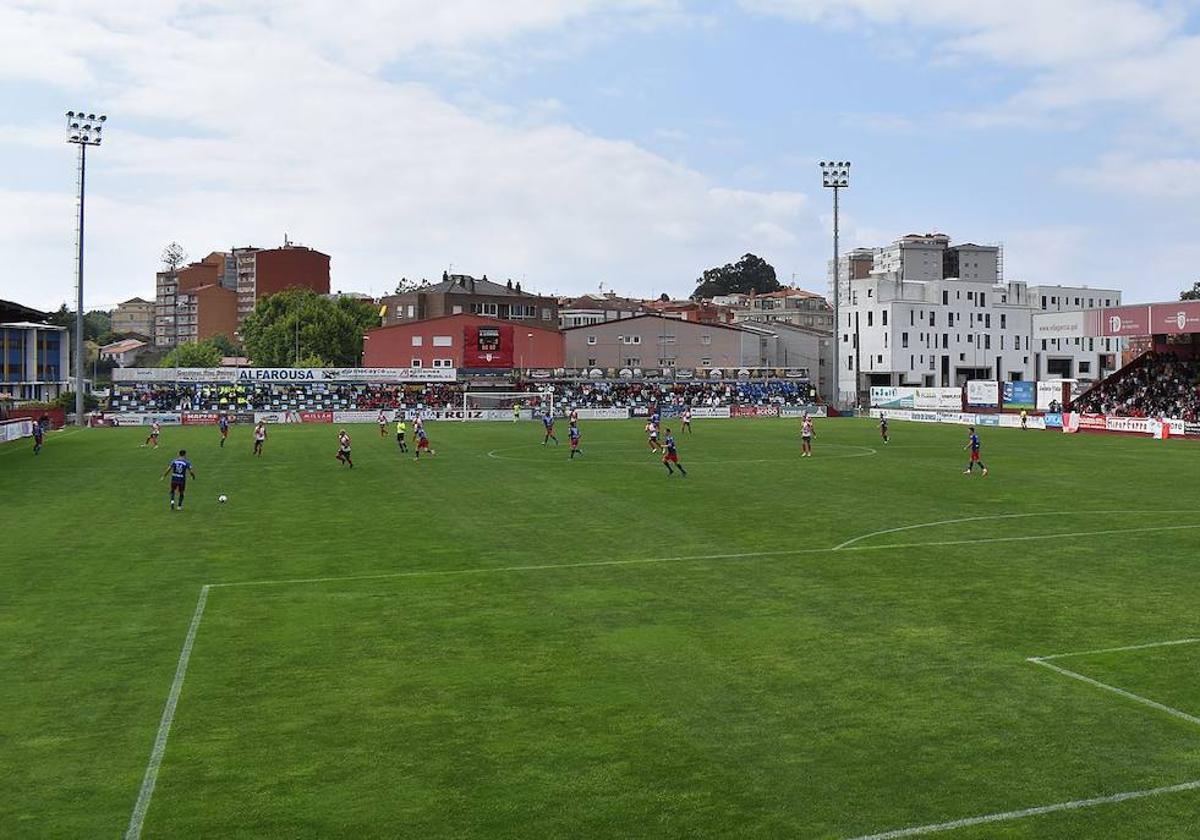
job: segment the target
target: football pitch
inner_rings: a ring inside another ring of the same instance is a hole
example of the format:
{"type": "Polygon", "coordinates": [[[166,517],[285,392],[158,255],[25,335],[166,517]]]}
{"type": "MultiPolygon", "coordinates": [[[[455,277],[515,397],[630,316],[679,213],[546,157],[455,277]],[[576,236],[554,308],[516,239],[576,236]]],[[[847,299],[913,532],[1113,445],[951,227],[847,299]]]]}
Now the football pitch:
{"type": "Polygon", "coordinates": [[[55,432],[37,458],[26,441],[0,446],[0,575],[0,837],[438,837],[1135,838],[1195,838],[1200,804],[1200,448],[1195,443],[982,429],[988,477],[965,476],[964,427],[894,423],[887,446],[870,420],[818,420],[814,458],[800,460],[797,420],[695,421],[695,434],[676,437],[688,477],[671,476],[647,449],[640,422],[583,422],[583,457],[568,461],[568,445],[542,447],[540,423],[429,423],[435,457],[414,461],[374,427],[353,426],[355,469],[338,465],[334,426],[272,426],[264,458],[251,457],[251,428],[235,426],[223,450],[214,427],[165,427],[159,451],[140,447],[143,428],[55,432]],[[184,511],[171,511],[160,474],[180,447],[196,467],[184,511]]]}

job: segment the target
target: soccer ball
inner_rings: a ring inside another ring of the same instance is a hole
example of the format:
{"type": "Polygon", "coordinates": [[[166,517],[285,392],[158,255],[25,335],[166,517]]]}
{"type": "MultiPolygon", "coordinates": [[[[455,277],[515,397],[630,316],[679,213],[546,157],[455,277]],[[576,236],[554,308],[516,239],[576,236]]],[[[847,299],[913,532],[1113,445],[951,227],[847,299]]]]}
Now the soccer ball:
{"type": "Polygon", "coordinates": [[[217,501],[222,504],[226,503],[228,499],[227,495],[222,494],[218,496],[217,501]]]}

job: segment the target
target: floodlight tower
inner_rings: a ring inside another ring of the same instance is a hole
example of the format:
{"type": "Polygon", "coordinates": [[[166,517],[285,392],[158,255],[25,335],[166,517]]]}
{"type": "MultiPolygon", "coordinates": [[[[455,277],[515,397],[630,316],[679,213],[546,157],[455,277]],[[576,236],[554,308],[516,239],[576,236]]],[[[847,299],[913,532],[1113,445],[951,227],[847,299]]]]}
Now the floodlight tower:
{"type": "Polygon", "coordinates": [[[84,272],[84,213],[86,158],[87,146],[99,146],[102,141],[102,129],[107,117],[102,114],[98,115],[81,111],[67,111],[66,140],[79,147],[78,210],[77,299],[75,349],[75,393],[77,425],[85,426],[84,409],[84,301],[83,294],[84,272]]]}
{"type": "MultiPolygon", "coordinates": [[[[849,174],[851,163],[847,161],[820,161],[823,187],[833,189],[833,256],[834,290],[833,311],[834,317],[833,344],[833,358],[834,370],[832,388],[833,401],[836,407],[841,404],[840,376],[840,312],[841,294],[839,239],[839,190],[849,186],[849,174]]],[[[857,383],[858,373],[856,369],[854,376],[857,383]]]]}

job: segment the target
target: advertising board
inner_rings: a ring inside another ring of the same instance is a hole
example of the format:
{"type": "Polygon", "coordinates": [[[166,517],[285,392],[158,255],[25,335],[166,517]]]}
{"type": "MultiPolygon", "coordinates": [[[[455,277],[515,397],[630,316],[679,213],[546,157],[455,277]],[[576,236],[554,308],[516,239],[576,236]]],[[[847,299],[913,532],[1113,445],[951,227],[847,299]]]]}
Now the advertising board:
{"type": "Polygon", "coordinates": [[[1096,310],[1086,311],[1056,312],[1035,313],[1032,318],[1032,337],[1036,340],[1046,340],[1092,336],[1097,335],[1099,328],[1100,312],[1096,310]]]}
{"type": "Polygon", "coordinates": [[[1200,333],[1200,301],[1181,301],[1177,303],[1163,304],[1156,304],[1151,307],[1151,326],[1153,334],[1181,334],[1200,333]]]}
{"type": "Polygon", "coordinates": [[[1036,383],[1031,381],[1007,381],[1002,383],[1002,393],[1003,403],[1006,408],[1021,409],[1034,409],[1037,403],[1036,394],[1036,383]]]}
{"type": "Polygon", "coordinates": [[[914,411],[911,412],[911,420],[918,422],[928,422],[935,423],[940,422],[941,415],[935,412],[927,411],[914,411]]]}
{"type": "Polygon", "coordinates": [[[915,388],[913,396],[913,407],[919,409],[961,411],[963,407],[962,402],[962,391],[958,388],[915,388]]]}
{"type": "Polygon", "coordinates": [[[788,406],[782,406],[780,410],[780,416],[785,417],[802,417],[806,415],[813,417],[827,417],[827,407],[823,405],[810,405],[788,406]]]}
{"type": "Polygon", "coordinates": [[[967,382],[967,405],[973,407],[997,407],[999,398],[999,383],[994,380],[972,380],[967,382]]]}
{"type": "Polygon", "coordinates": [[[1102,310],[1100,335],[1104,337],[1143,336],[1151,334],[1151,314],[1149,305],[1138,305],[1106,308],[1102,310]]]}
{"type": "Polygon", "coordinates": [[[214,425],[218,423],[220,414],[213,412],[184,412],[182,415],[182,425],[214,425]]]}
{"type": "MultiPolygon", "coordinates": [[[[629,415],[628,409],[624,408],[582,408],[577,410],[580,420],[605,420],[628,419],[629,415]]],[[[693,416],[697,416],[695,410],[693,410],[693,416]]]]}
{"type": "Polygon", "coordinates": [[[727,419],[731,417],[731,411],[729,406],[721,406],[719,407],[696,407],[692,409],[693,418],[700,419],[727,419]]]}
{"type": "MultiPolygon", "coordinates": [[[[982,426],[1001,426],[1000,415],[996,414],[981,414],[974,417],[974,421],[962,421],[967,425],[976,424],[982,426]]],[[[961,415],[965,417],[970,415],[961,415]]]]}
{"type": "Polygon", "coordinates": [[[763,406],[745,405],[736,405],[730,407],[730,416],[736,418],[768,418],[780,416],[780,409],[779,405],[767,405],[763,406]]]}
{"type": "Polygon", "coordinates": [[[1060,412],[1047,412],[1042,418],[1046,428],[1062,428],[1064,424],[1063,421],[1063,414],[1060,412]]]}
{"type": "Polygon", "coordinates": [[[455,368],[116,368],[112,373],[114,383],[198,382],[211,383],[258,383],[349,382],[374,383],[426,382],[454,382],[458,376],[455,368]]]}
{"type": "Polygon", "coordinates": [[[1043,411],[1049,410],[1052,402],[1057,402],[1060,406],[1064,401],[1065,387],[1067,383],[1060,380],[1053,380],[1049,381],[1038,381],[1036,388],[1036,398],[1035,409],[1043,411]]]}
{"type": "Polygon", "coordinates": [[[31,420],[24,419],[11,421],[0,422],[0,441],[10,441],[33,435],[33,424],[31,420]]]}
{"type": "MultiPolygon", "coordinates": [[[[911,387],[877,387],[870,388],[870,406],[875,407],[893,409],[910,409],[915,407],[915,397],[918,389],[911,387]]],[[[961,408],[961,402],[956,407],[961,408]]]]}
{"type": "Polygon", "coordinates": [[[1196,422],[1185,422],[1184,427],[1185,435],[1190,437],[1193,436],[1200,437],[1200,423],[1196,422]]]}
{"type": "MultiPolygon", "coordinates": [[[[377,422],[379,415],[378,411],[349,410],[347,411],[334,411],[329,422],[337,424],[354,424],[373,423],[377,422]]],[[[394,412],[385,410],[384,412],[385,420],[391,421],[394,412]]]]}
{"type": "Polygon", "coordinates": [[[1120,417],[1111,416],[1104,418],[1106,431],[1141,434],[1152,434],[1156,425],[1161,426],[1161,423],[1146,418],[1120,417]]]}
{"type": "Polygon", "coordinates": [[[304,423],[333,423],[333,411],[321,410],[323,411],[301,411],[292,413],[299,416],[299,422],[304,423]]]}
{"type": "Polygon", "coordinates": [[[254,423],[263,422],[270,424],[295,423],[300,421],[297,413],[288,411],[272,411],[268,412],[254,412],[254,423]]]}

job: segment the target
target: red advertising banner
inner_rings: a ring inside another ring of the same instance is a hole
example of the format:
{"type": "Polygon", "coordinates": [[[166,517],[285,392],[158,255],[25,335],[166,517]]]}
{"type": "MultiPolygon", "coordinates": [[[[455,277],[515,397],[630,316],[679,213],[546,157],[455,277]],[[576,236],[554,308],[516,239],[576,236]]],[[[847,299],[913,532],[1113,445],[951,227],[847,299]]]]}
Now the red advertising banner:
{"type": "Polygon", "coordinates": [[[1106,337],[1137,336],[1151,335],[1151,306],[1145,305],[1107,308],[1102,310],[1101,326],[1100,335],[1106,337]]]}
{"type": "Polygon", "coordinates": [[[1200,333],[1200,301],[1182,301],[1177,303],[1159,304],[1152,305],[1150,320],[1153,334],[1189,334],[1200,333]]]}
{"type": "Polygon", "coordinates": [[[183,412],[181,419],[182,425],[213,425],[217,424],[220,415],[218,413],[204,412],[183,412]]]}
{"type": "Polygon", "coordinates": [[[299,411],[300,423],[333,423],[333,411],[299,411]]]}
{"type": "Polygon", "coordinates": [[[463,328],[463,368],[512,368],[514,363],[513,326],[500,324],[474,325],[467,324],[463,328]]]}
{"type": "Polygon", "coordinates": [[[753,418],[780,417],[780,409],[778,405],[757,406],[743,405],[735,405],[730,408],[730,416],[736,418],[746,417],[753,418]]]}

